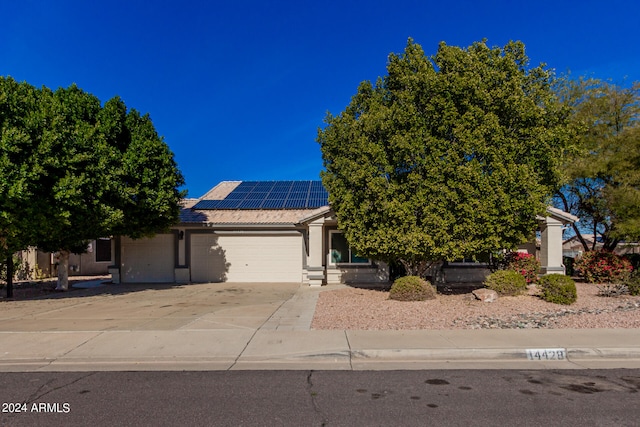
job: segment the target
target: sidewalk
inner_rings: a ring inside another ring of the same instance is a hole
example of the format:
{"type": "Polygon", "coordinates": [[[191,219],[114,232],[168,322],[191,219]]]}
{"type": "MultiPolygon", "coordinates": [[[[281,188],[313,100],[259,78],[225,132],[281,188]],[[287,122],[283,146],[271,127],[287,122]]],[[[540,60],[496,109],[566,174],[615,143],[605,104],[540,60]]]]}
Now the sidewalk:
{"type": "Polygon", "coordinates": [[[528,330],[447,330],[377,331],[309,330],[318,294],[328,288],[314,288],[292,284],[223,284],[195,285],[103,285],[45,299],[26,301],[7,301],[0,303],[0,371],[187,370],[307,369],[356,370],[413,369],[541,369],[640,368],[640,329],[528,330]]]}

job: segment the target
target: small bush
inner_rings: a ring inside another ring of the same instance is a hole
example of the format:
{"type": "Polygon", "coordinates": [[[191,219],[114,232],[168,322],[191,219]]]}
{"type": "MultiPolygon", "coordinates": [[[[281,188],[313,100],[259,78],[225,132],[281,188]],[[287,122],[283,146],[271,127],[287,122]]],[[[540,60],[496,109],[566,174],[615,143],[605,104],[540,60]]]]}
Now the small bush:
{"type": "Polygon", "coordinates": [[[574,266],[575,260],[575,259],[571,257],[563,256],[563,264],[565,267],[565,271],[566,275],[571,276],[569,277],[574,276],[575,272],[574,266]]]}
{"type": "Polygon", "coordinates": [[[568,305],[574,303],[577,299],[577,291],[575,283],[571,277],[558,274],[552,274],[541,277],[539,280],[538,286],[541,291],[541,296],[544,300],[552,303],[568,305]]]}
{"type": "Polygon", "coordinates": [[[640,294],[640,274],[636,272],[635,271],[627,281],[626,283],[629,294],[635,296],[639,296],[640,294]]]}
{"type": "Polygon", "coordinates": [[[618,284],[606,283],[598,287],[598,295],[605,297],[616,297],[630,293],[628,287],[626,284],[618,284]]]}
{"type": "Polygon", "coordinates": [[[640,254],[636,253],[628,253],[630,254],[626,254],[622,255],[622,257],[630,262],[632,266],[634,271],[639,270],[640,268],[640,254]]]}
{"type": "Polygon", "coordinates": [[[485,280],[484,285],[489,289],[493,290],[500,295],[512,296],[522,294],[527,288],[527,283],[525,277],[518,272],[511,270],[498,270],[488,276],[485,280]]]}
{"type": "Polygon", "coordinates": [[[527,284],[535,283],[537,280],[537,274],[540,267],[540,262],[531,254],[520,252],[511,252],[506,256],[507,265],[507,269],[516,271],[517,272],[524,276],[527,284]]]}
{"type": "Polygon", "coordinates": [[[416,276],[405,276],[395,280],[390,290],[389,299],[400,301],[423,301],[429,299],[435,299],[437,293],[435,287],[432,286],[430,282],[424,280],[416,276]]]}
{"type": "Polygon", "coordinates": [[[576,262],[574,266],[577,271],[590,283],[622,283],[628,280],[633,269],[631,263],[626,259],[608,251],[590,251],[583,254],[576,262]]]}
{"type": "MultiPolygon", "coordinates": [[[[27,261],[23,261],[19,256],[15,255],[13,257],[13,280],[26,280],[31,278],[31,269],[27,261]]],[[[6,260],[3,259],[0,263],[0,281],[7,284],[7,265],[6,260]]]]}

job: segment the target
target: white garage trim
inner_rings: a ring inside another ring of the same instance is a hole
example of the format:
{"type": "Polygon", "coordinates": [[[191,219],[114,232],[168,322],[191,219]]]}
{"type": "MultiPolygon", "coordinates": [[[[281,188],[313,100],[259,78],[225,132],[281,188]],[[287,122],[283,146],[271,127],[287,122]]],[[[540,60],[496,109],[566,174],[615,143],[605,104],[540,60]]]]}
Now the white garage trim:
{"type": "Polygon", "coordinates": [[[193,282],[290,282],[301,283],[303,273],[303,240],[302,233],[289,231],[285,232],[268,231],[264,233],[248,232],[190,233],[190,257],[191,278],[193,282]]]}

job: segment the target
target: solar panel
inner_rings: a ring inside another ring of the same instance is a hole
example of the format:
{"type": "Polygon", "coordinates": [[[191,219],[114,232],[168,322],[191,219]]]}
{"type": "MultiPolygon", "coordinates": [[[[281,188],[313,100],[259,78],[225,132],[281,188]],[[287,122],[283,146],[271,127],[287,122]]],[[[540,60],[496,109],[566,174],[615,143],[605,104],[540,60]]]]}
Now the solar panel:
{"type": "Polygon", "coordinates": [[[247,193],[241,192],[232,192],[227,196],[225,200],[241,200],[245,198],[247,193]]]}
{"type": "Polygon", "coordinates": [[[299,199],[294,199],[292,200],[288,200],[284,203],[283,208],[286,209],[294,209],[305,208],[305,200],[299,199]]]}
{"type": "Polygon", "coordinates": [[[195,209],[216,209],[218,200],[201,200],[192,207],[195,209]]]}
{"type": "Polygon", "coordinates": [[[240,200],[228,200],[224,199],[226,200],[221,200],[216,207],[216,209],[237,209],[237,208],[242,201],[240,200]]]}
{"type": "Polygon", "coordinates": [[[275,182],[273,187],[273,191],[284,192],[288,192],[291,186],[291,182],[287,181],[283,182],[275,182]]]}
{"type": "Polygon", "coordinates": [[[274,200],[265,200],[260,207],[263,209],[280,209],[284,207],[285,200],[281,199],[276,199],[274,200]]]}
{"type": "Polygon", "coordinates": [[[251,199],[247,200],[241,201],[239,205],[234,208],[237,209],[259,209],[262,201],[257,199],[251,199]]]}
{"type": "Polygon", "coordinates": [[[290,209],[317,208],[328,204],[328,194],[322,185],[321,181],[242,181],[237,187],[226,196],[224,200],[200,200],[193,209],[290,209]]]}

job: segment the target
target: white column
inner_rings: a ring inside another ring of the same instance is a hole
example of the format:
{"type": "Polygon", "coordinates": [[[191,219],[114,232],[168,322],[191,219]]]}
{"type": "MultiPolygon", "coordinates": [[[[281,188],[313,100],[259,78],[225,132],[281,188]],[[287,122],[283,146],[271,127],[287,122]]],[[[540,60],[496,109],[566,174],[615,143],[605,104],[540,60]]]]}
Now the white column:
{"type": "Polygon", "coordinates": [[[540,256],[541,270],[543,274],[565,274],[565,269],[563,264],[562,245],[562,229],[563,223],[550,217],[546,217],[540,224],[541,230],[541,252],[540,256]]]}
{"type": "Polygon", "coordinates": [[[321,286],[325,279],[325,270],[322,264],[323,258],[323,232],[324,218],[321,218],[309,223],[308,246],[309,252],[307,260],[307,273],[310,286],[321,286]]]}
{"type": "Polygon", "coordinates": [[[120,284],[121,282],[120,271],[121,273],[121,248],[122,250],[121,237],[119,236],[115,236],[112,240],[112,251],[113,264],[108,267],[108,272],[111,276],[113,284],[120,284]]]}

